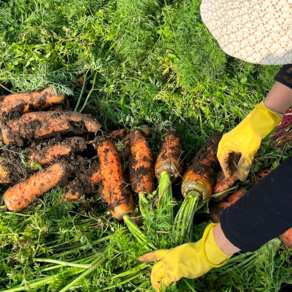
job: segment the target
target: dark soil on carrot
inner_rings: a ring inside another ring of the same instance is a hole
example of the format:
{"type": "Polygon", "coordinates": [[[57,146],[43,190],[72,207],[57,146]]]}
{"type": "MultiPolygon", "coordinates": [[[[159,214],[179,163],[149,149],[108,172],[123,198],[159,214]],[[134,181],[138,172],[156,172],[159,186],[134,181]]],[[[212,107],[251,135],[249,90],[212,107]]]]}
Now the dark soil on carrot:
{"type": "Polygon", "coordinates": [[[89,132],[86,122],[93,123],[96,129],[100,128],[99,124],[92,119],[85,116],[83,119],[79,118],[83,115],[78,113],[66,112],[39,112],[29,113],[21,116],[21,114],[17,112],[10,112],[10,113],[2,117],[1,122],[2,136],[21,147],[25,145],[30,145],[33,141],[37,144],[41,143],[44,139],[54,137],[61,137],[80,136],[89,132]],[[27,118],[31,114],[37,116],[37,118],[27,118]],[[78,119],[74,120],[74,115],[78,115],[78,119]],[[55,125],[51,125],[53,121],[55,125]],[[56,127],[56,132],[53,128],[56,127]]]}
{"type": "Polygon", "coordinates": [[[214,176],[216,172],[219,168],[219,163],[217,159],[217,152],[219,141],[221,140],[222,134],[218,133],[216,133],[208,138],[207,143],[201,147],[201,148],[196,155],[192,160],[188,169],[191,168],[195,173],[200,175],[203,174],[207,177],[213,177],[215,180],[214,176]]]}

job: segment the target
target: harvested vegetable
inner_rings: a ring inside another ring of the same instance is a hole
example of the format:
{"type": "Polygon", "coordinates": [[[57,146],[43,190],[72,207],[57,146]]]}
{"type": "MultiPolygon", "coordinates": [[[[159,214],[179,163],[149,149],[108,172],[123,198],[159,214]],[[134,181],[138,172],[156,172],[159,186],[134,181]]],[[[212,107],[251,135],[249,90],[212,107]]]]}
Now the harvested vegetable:
{"type": "Polygon", "coordinates": [[[76,112],[34,112],[30,113],[27,113],[18,118],[9,120],[7,119],[2,119],[0,124],[2,130],[3,140],[5,144],[12,144],[16,143],[21,146],[27,141],[38,138],[50,138],[59,135],[63,136],[68,135],[81,135],[87,133],[95,133],[101,128],[100,124],[94,120],[76,112]]]}
{"type": "Polygon", "coordinates": [[[181,156],[183,152],[179,136],[177,132],[173,130],[169,131],[165,137],[164,137],[162,146],[161,146],[160,150],[155,166],[155,174],[157,179],[160,180],[162,172],[166,172],[170,175],[173,182],[179,178],[182,172],[183,168],[183,162],[181,156]]]}
{"type": "Polygon", "coordinates": [[[175,218],[174,228],[177,232],[176,242],[179,239],[186,239],[185,234],[187,232],[191,240],[192,232],[192,225],[195,212],[199,205],[201,206],[207,202],[212,194],[215,181],[215,169],[218,165],[217,152],[218,145],[222,135],[217,133],[208,138],[207,143],[203,145],[197,154],[193,159],[182,180],[182,193],[185,199],[175,218]]]}
{"type": "Polygon", "coordinates": [[[84,151],[87,147],[86,143],[84,139],[80,137],[74,137],[68,138],[63,140],[62,142],[56,143],[50,146],[43,145],[41,144],[34,148],[27,148],[29,158],[28,163],[30,165],[31,160],[35,161],[42,166],[52,163],[55,160],[62,157],[67,156],[70,154],[84,151]]]}
{"type": "Polygon", "coordinates": [[[101,172],[100,165],[99,161],[96,160],[91,166],[89,170],[90,176],[90,181],[93,188],[94,189],[96,189],[102,181],[102,174],[101,172]]]}
{"type": "Polygon", "coordinates": [[[123,139],[128,135],[129,131],[125,129],[119,129],[121,130],[116,130],[111,132],[108,134],[109,138],[115,141],[119,141],[123,139]]]}
{"type": "MultiPolygon", "coordinates": [[[[237,176],[235,175],[230,176],[229,178],[225,178],[223,171],[220,171],[217,175],[216,183],[214,189],[213,193],[215,194],[218,193],[223,192],[234,186],[234,185],[238,180],[237,176]]],[[[227,192],[219,196],[217,196],[213,198],[211,196],[212,201],[214,202],[218,202],[222,201],[226,196],[227,198],[228,193],[227,192]]]]}
{"type": "MultiPolygon", "coordinates": [[[[159,181],[158,189],[159,193],[159,200],[160,204],[164,205],[168,205],[172,200],[172,184],[176,179],[180,177],[183,170],[183,162],[181,157],[183,152],[179,136],[177,132],[173,130],[169,130],[164,138],[160,150],[158,157],[155,164],[155,173],[156,177],[159,181]]],[[[170,219],[170,224],[172,224],[173,219],[173,215],[171,212],[170,219]]]]}
{"type": "Polygon", "coordinates": [[[10,188],[4,193],[3,197],[5,204],[10,211],[20,211],[25,208],[31,203],[36,200],[36,198],[42,195],[54,187],[60,184],[60,182],[66,178],[67,173],[65,165],[60,163],[56,163],[47,168],[36,173],[29,178],[25,181],[19,183],[10,188]]]}
{"type": "Polygon", "coordinates": [[[125,179],[124,181],[122,167],[119,156],[113,144],[110,139],[106,139],[98,145],[98,154],[100,161],[100,165],[102,173],[102,181],[107,200],[111,214],[117,219],[122,219],[126,215],[134,211],[134,202],[133,197],[131,191],[127,189],[125,179]]]}
{"type": "Polygon", "coordinates": [[[288,248],[292,248],[292,228],[289,229],[285,232],[279,236],[280,239],[284,245],[288,248]]]}
{"type": "Polygon", "coordinates": [[[11,111],[17,111],[23,113],[25,113],[37,110],[42,110],[48,107],[53,104],[62,102],[65,98],[65,94],[55,94],[51,88],[47,88],[40,92],[22,93],[9,95],[3,97],[0,103],[0,119],[4,113],[8,113],[11,111]]]}
{"type": "MultiPolygon", "coordinates": [[[[131,153],[130,162],[130,182],[132,185],[132,191],[140,196],[144,196],[146,192],[146,194],[150,194],[154,191],[155,181],[154,168],[154,164],[152,154],[147,142],[144,136],[140,130],[133,130],[130,134],[130,149],[131,153]]],[[[140,231],[137,225],[131,219],[128,215],[123,217],[126,224],[131,232],[139,242],[147,242],[145,235],[140,231]]]]}
{"type": "Polygon", "coordinates": [[[251,180],[253,184],[255,184],[260,181],[260,180],[266,176],[271,172],[271,168],[267,168],[267,169],[262,170],[255,173],[255,175],[251,177],[251,180]]]}
{"type": "Polygon", "coordinates": [[[132,190],[137,194],[142,193],[146,193],[151,194],[153,191],[155,186],[154,165],[152,154],[147,142],[144,136],[141,131],[137,130],[133,130],[130,134],[130,149],[131,153],[130,162],[130,181],[132,185],[132,190]]]}
{"type": "Polygon", "coordinates": [[[235,192],[231,195],[225,199],[225,201],[219,203],[211,207],[210,206],[210,211],[209,218],[215,223],[219,223],[220,221],[220,216],[224,209],[225,209],[232,205],[242,197],[247,191],[247,189],[243,188],[235,192]]]}

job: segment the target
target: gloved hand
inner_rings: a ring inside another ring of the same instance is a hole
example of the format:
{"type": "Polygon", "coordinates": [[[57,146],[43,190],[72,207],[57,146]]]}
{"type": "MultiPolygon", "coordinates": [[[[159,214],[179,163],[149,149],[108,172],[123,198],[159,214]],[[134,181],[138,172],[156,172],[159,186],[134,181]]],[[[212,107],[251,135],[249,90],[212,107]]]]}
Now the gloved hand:
{"type": "Polygon", "coordinates": [[[261,103],[255,106],[255,107],[249,114],[236,128],[224,135],[219,143],[217,155],[219,161],[226,178],[230,177],[232,175],[236,175],[239,180],[244,181],[247,177],[255,154],[260,146],[262,139],[272,131],[283,118],[283,114],[278,113],[268,109],[262,101],[261,103]],[[237,165],[235,165],[235,172],[232,171],[232,163],[236,163],[231,161],[232,156],[229,155],[233,153],[242,155],[237,165]]]}
{"type": "Polygon", "coordinates": [[[214,267],[219,267],[225,264],[231,256],[227,255],[223,252],[221,250],[216,243],[213,230],[216,224],[212,224],[208,225],[204,232],[202,239],[195,243],[187,243],[168,250],[158,250],[146,254],[138,258],[138,260],[144,263],[160,260],[152,269],[151,278],[151,282],[155,290],[159,292],[160,286],[161,282],[166,289],[171,283],[179,280],[183,277],[193,279],[201,276],[206,273],[214,267]]]}

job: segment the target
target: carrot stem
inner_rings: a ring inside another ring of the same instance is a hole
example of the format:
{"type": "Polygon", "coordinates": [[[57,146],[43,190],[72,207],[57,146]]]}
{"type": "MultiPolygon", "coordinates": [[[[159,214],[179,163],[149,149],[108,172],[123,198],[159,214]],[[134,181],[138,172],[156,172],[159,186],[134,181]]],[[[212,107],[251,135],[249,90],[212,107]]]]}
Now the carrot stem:
{"type": "Polygon", "coordinates": [[[39,262],[43,262],[59,264],[59,265],[75,267],[82,268],[89,268],[92,266],[88,265],[85,265],[73,263],[67,262],[51,259],[39,258],[35,258],[34,261],[39,262]]]}
{"type": "Polygon", "coordinates": [[[184,200],[175,218],[174,223],[173,230],[177,232],[176,236],[175,237],[175,243],[179,243],[177,242],[183,243],[184,241],[188,241],[192,239],[193,229],[193,218],[196,211],[201,198],[201,196],[199,192],[195,191],[191,191],[184,200]],[[185,239],[186,234],[189,235],[185,239]]]}
{"type": "Polygon", "coordinates": [[[143,232],[138,228],[137,224],[134,223],[129,215],[125,215],[123,218],[125,223],[127,226],[129,230],[139,243],[143,245],[146,243],[148,247],[148,248],[152,249],[156,249],[156,247],[151,243],[147,240],[147,238],[143,232]]]}

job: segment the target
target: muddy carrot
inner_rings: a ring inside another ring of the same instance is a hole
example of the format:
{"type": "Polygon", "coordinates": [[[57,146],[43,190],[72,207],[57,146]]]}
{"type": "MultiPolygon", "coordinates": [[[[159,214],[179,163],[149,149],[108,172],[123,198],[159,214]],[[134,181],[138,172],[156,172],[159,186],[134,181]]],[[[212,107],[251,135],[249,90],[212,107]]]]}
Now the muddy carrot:
{"type": "Polygon", "coordinates": [[[279,237],[282,242],[286,247],[291,249],[292,247],[292,228],[289,229],[285,232],[279,236],[279,237]]]}
{"type": "Polygon", "coordinates": [[[130,183],[131,181],[133,191],[137,194],[144,192],[150,194],[153,192],[155,185],[154,164],[152,154],[147,142],[144,136],[140,130],[133,130],[130,134],[130,149],[131,153],[130,160],[130,183]]]}
{"type": "MultiPolygon", "coordinates": [[[[221,170],[217,175],[216,182],[213,193],[215,194],[218,193],[225,191],[234,186],[234,185],[238,180],[237,176],[235,175],[230,176],[229,178],[225,178],[225,176],[223,172],[221,170]]],[[[211,196],[212,201],[215,202],[219,202],[223,200],[224,198],[228,196],[228,193],[224,193],[224,194],[217,196],[213,198],[211,196]]]]}
{"type": "Polygon", "coordinates": [[[77,178],[76,178],[68,184],[65,189],[65,194],[64,192],[63,197],[64,199],[70,201],[68,202],[79,200],[79,198],[83,195],[84,191],[84,189],[82,185],[82,182],[77,178]]]}
{"type": "MultiPolygon", "coordinates": [[[[159,202],[158,208],[165,206],[170,206],[172,203],[172,183],[179,178],[183,170],[183,164],[182,155],[183,151],[178,133],[174,130],[169,130],[164,138],[161,146],[160,151],[155,164],[155,175],[159,182],[158,186],[159,202]]],[[[173,223],[173,211],[171,207],[170,210],[165,213],[165,217],[168,218],[168,223],[172,225],[173,223]]]]}
{"type": "Polygon", "coordinates": [[[149,137],[151,134],[151,130],[149,126],[147,125],[142,125],[139,127],[142,132],[143,132],[144,136],[149,137]]]}
{"type": "Polygon", "coordinates": [[[98,160],[95,160],[89,169],[89,178],[91,185],[94,191],[96,189],[102,181],[102,172],[101,174],[100,164],[98,160]]]}
{"type": "Polygon", "coordinates": [[[120,141],[126,137],[128,135],[129,131],[125,129],[121,129],[119,130],[115,130],[111,132],[108,134],[109,138],[113,140],[114,141],[120,141]]]}
{"type": "Polygon", "coordinates": [[[164,137],[162,145],[160,149],[160,152],[156,161],[155,168],[155,174],[157,179],[160,180],[162,172],[168,173],[171,177],[172,181],[174,181],[179,177],[182,172],[183,168],[183,163],[181,155],[183,154],[182,148],[178,134],[176,131],[168,131],[167,135],[164,137]]]}
{"type": "Polygon", "coordinates": [[[210,207],[210,211],[209,218],[215,223],[219,223],[220,221],[220,216],[223,211],[224,210],[235,203],[237,201],[247,192],[247,189],[243,188],[242,188],[231,195],[225,199],[225,200],[210,207]]]}
{"type": "Polygon", "coordinates": [[[40,171],[34,174],[26,180],[17,184],[10,188],[4,193],[3,197],[5,204],[10,211],[20,211],[25,208],[31,203],[36,200],[36,198],[42,195],[51,189],[59,184],[66,176],[66,169],[64,165],[60,163],[57,163],[52,165],[46,169],[40,171]]]}
{"type": "Polygon", "coordinates": [[[191,164],[184,175],[182,181],[182,193],[185,198],[183,203],[176,216],[174,224],[174,230],[179,231],[176,240],[185,238],[185,232],[189,233],[190,241],[192,236],[192,223],[195,212],[198,206],[203,204],[208,201],[213,191],[215,180],[215,169],[219,164],[217,158],[217,150],[219,142],[222,136],[221,134],[215,134],[208,138],[207,143],[203,145],[191,162],[191,164]]]}
{"type": "Polygon", "coordinates": [[[19,118],[10,120],[2,119],[0,124],[2,130],[3,140],[5,144],[12,144],[16,143],[20,146],[28,140],[39,138],[48,138],[59,135],[63,136],[68,135],[82,135],[90,132],[93,133],[97,132],[101,126],[98,122],[79,113],[75,112],[31,112],[23,115],[19,118]]]}
{"type": "Polygon", "coordinates": [[[62,102],[66,96],[63,94],[55,94],[51,88],[47,88],[40,92],[22,93],[9,95],[4,97],[0,103],[0,119],[4,113],[8,113],[11,111],[18,111],[24,113],[30,112],[32,111],[41,110],[46,108],[53,104],[62,102]]]}
{"type": "Polygon", "coordinates": [[[267,169],[262,170],[255,173],[255,175],[251,177],[251,180],[253,184],[255,184],[260,181],[260,180],[266,176],[271,172],[271,168],[267,168],[267,169]]]}
{"type": "Polygon", "coordinates": [[[102,173],[102,181],[107,200],[108,205],[112,215],[117,219],[121,219],[127,214],[133,212],[134,208],[134,202],[132,194],[126,187],[126,183],[123,177],[122,167],[119,156],[111,140],[108,139],[101,142],[98,146],[98,154],[100,161],[100,165],[102,173]]]}
{"type": "Polygon", "coordinates": [[[27,148],[29,158],[27,162],[29,165],[32,160],[35,161],[42,166],[51,163],[55,160],[62,157],[67,156],[70,154],[84,151],[87,147],[86,143],[84,139],[80,137],[74,137],[68,138],[63,140],[63,141],[50,146],[39,145],[34,148],[27,148]]]}
{"type": "Polygon", "coordinates": [[[5,184],[10,183],[9,174],[7,168],[5,166],[6,163],[4,159],[2,158],[0,158],[0,184],[5,184]]]}

